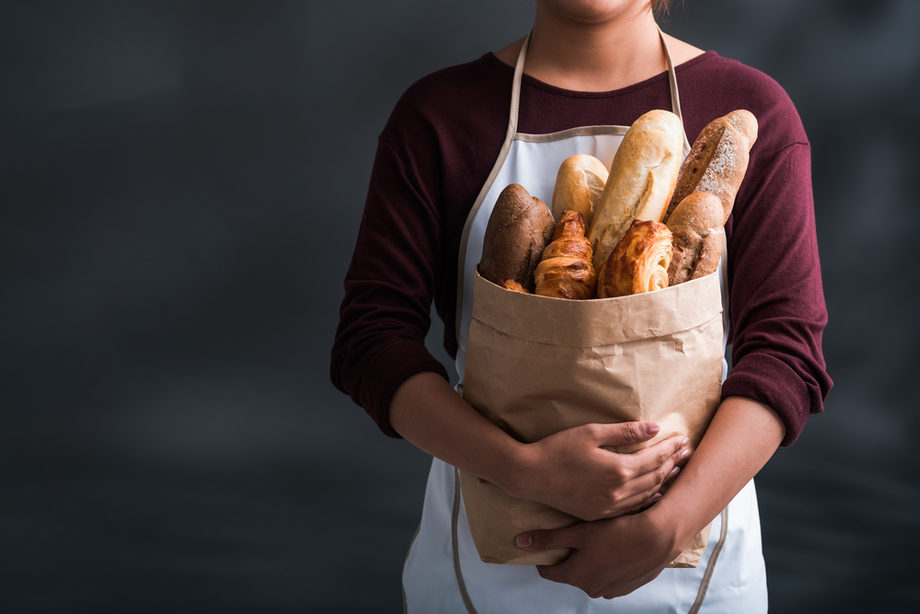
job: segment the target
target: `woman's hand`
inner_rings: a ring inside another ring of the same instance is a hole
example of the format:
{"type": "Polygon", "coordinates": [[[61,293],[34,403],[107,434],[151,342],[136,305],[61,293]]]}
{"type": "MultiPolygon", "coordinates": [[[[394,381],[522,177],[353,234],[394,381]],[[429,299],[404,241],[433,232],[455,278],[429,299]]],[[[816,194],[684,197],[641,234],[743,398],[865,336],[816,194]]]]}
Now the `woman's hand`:
{"type": "Polygon", "coordinates": [[[510,468],[506,477],[499,485],[513,496],[538,501],[584,520],[608,518],[639,510],[655,500],[662,484],[677,473],[677,464],[689,454],[687,437],[671,436],[643,450],[628,454],[612,452],[604,447],[636,444],[652,439],[658,432],[657,424],[641,422],[626,422],[613,424],[589,424],[564,430],[531,444],[523,444],[517,457],[518,463],[510,468]]]}
{"type": "Polygon", "coordinates": [[[390,422],[398,433],[426,452],[497,485],[513,496],[540,502],[585,520],[605,518],[641,509],[650,503],[664,481],[673,475],[675,464],[684,458],[684,437],[670,437],[633,454],[618,454],[602,447],[638,444],[652,439],[658,432],[657,425],[640,422],[612,424],[589,424],[564,430],[533,443],[521,443],[477,412],[438,374],[422,372],[406,380],[395,393],[390,408],[390,422]]]}
{"type": "Polygon", "coordinates": [[[562,529],[528,532],[517,536],[516,544],[526,550],[573,549],[568,558],[556,565],[539,567],[540,574],[547,579],[574,585],[593,597],[614,597],[627,594],[655,578],[693,536],[717,515],[766,462],[783,439],[784,428],[779,416],[767,406],[746,398],[730,397],[722,402],[702,440],[687,464],[659,502],[639,513],[593,522],[578,523],[562,529]]]}
{"type": "Polygon", "coordinates": [[[670,561],[678,555],[680,550],[678,536],[674,526],[656,513],[657,504],[642,512],[599,521],[578,523],[561,529],[529,532],[517,536],[516,544],[525,550],[538,551],[569,547],[573,551],[563,562],[549,566],[538,566],[539,574],[546,579],[576,586],[593,598],[602,597],[609,599],[627,594],[657,577],[670,561]]]}

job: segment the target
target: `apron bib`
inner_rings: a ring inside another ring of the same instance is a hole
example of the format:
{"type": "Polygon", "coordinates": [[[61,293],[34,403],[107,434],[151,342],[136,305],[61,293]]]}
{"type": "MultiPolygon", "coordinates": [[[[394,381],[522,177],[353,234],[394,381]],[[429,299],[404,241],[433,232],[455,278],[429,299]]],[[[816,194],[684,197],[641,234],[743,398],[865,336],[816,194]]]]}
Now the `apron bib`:
{"type": "MultiPolygon", "coordinates": [[[[587,614],[607,612],[647,613],[678,612],[766,613],[767,601],[765,569],[761,549],[760,524],[753,481],[749,482],[712,523],[709,542],[697,568],[666,568],[656,579],[626,596],[611,600],[590,598],[579,588],[542,579],[534,566],[489,564],[481,562],[469,531],[456,468],[434,458],[429,474],[420,526],[410,548],[403,574],[405,609],[411,613],[449,613],[576,612],[587,614]]],[[[459,346],[455,363],[462,387],[467,338],[472,317],[472,279],[481,255],[485,228],[500,191],[510,183],[520,183],[533,195],[550,204],[557,171],[563,159],[578,153],[595,155],[608,167],[629,126],[584,126],[550,134],[532,135],[517,132],[520,88],[529,36],[523,43],[516,62],[506,138],[492,170],[468,216],[461,239],[458,278],[457,338],[459,346]]],[[[673,113],[681,117],[676,77],[664,36],[660,35],[667,62],[673,113]]],[[[726,254],[724,249],[719,269],[724,305],[728,305],[723,269],[726,254]]],[[[725,339],[728,333],[728,317],[723,311],[725,339]]],[[[684,156],[691,148],[684,135],[684,156]]],[[[723,380],[728,366],[723,363],[723,380]]]]}

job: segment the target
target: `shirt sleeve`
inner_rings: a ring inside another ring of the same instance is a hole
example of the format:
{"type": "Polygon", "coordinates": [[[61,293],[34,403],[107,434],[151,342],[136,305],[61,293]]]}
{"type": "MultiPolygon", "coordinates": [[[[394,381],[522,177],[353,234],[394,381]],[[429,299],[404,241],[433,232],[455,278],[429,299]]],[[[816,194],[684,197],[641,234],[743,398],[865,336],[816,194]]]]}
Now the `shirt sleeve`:
{"type": "Polygon", "coordinates": [[[778,151],[742,189],[732,218],[728,252],[730,289],[729,313],[731,325],[732,369],[723,385],[722,397],[744,396],[768,405],[781,417],[786,429],[783,445],[790,445],[799,435],[809,414],[823,411],[823,401],[833,384],[826,369],[821,346],[827,314],[822,285],[814,215],[809,144],[797,141],[778,151]]]}
{"type": "Polygon", "coordinates": [[[430,310],[441,246],[440,216],[430,189],[420,180],[428,171],[418,167],[425,164],[425,156],[411,156],[381,136],[373,168],[367,199],[351,264],[345,279],[345,295],[340,310],[340,320],[332,349],[331,376],[334,386],[347,394],[372,417],[384,433],[398,438],[389,421],[389,404],[398,387],[412,375],[425,371],[438,373],[447,379],[446,369],[425,347],[425,337],[430,325],[430,310]]]}

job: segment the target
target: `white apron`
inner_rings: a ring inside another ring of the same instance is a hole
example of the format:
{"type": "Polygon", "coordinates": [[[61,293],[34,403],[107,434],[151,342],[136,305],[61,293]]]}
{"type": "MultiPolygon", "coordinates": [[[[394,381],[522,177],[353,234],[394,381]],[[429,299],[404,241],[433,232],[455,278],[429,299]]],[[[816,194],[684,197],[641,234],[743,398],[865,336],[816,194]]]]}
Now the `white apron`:
{"type": "MultiPolygon", "coordinates": [[[[666,568],[656,579],[626,596],[611,600],[590,598],[579,588],[542,579],[534,566],[489,564],[481,562],[470,534],[455,468],[435,458],[430,470],[419,529],[410,548],[403,574],[405,609],[411,613],[495,613],[538,612],[591,614],[605,612],[645,613],[688,612],[756,614],[767,610],[766,576],[761,547],[760,524],[753,481],[748,483],[713,522],[710,538],[700,564],[695,568],[666,568]]],[[[499,156],[466,221],[460,247],[456,368],[462,385],[466,346],[472,311],[472,278],[481,255],[485,227],[499,193],[510,183],[518,183],[547,203],[551,202],[555,178],[561,162],[570,155],[585,153],[598,157],[608,168],[628,126],[584,126],[552,134],[536,135],[517,133],[520,87],[529,36],[522,46],[515,67],[507,135],[499,156]]],[[[667,60],[673,112],[681,116],[675,71],[662,33],[661,40],[667,60]]],[[[725,262],[725,252],[718,272],[722,281],[723,305],[728,305],[721,264],[725,262]]],[[[728,318],[724,315],[725,339],[728,331],[728,318]]],[[[684,156],[690,148],[685,135],[684,156]]]]}

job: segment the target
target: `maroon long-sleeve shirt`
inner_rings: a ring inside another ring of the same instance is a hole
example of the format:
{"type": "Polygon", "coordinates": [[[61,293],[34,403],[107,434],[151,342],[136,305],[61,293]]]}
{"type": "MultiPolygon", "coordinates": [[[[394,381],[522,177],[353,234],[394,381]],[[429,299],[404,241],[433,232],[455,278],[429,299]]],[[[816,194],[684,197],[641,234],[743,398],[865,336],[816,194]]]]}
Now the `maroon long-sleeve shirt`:
{"type": "MultiPolygon", "coordinates": [[[[384,432],[396,437],[388,418],[390,400],[400,384],[416,372],[432,371],[447,375],[444,367],[424,346],[432,300],[445,325],[444,347],[451,356],[456,354],[455,319],[459,242],[465,219],[499,152],[507,126],[513,69],[489,52],[478,60],[430,74],[410,87],[397,104],[380,137],[365,209],[345,287],[331,361],[331,381],[370,414],[384,432]]],[[[710,51],[676,67],[684,125],[691,143],[708,122],[735,109],[748,108],[759,119],[759,137],[751,152],[749,166],[727,225],[730,334],[733,368],[723,386],[723,396],[744,396],[766,404],[779,414],[786,426],[786,446],[797,438],[809,414],[820,411],[830,386],[820,342],[827,317],[821,280],[814,219],[809,145],[802,123],[785,90],[763,73],[710,51]]],[[[533,134],[548,133],[585,125],[627,125],[652,108],[671,109],[666,73],[613,92],[587,93],[562,90],[524,75],[518,131],[533,134]]]]}

